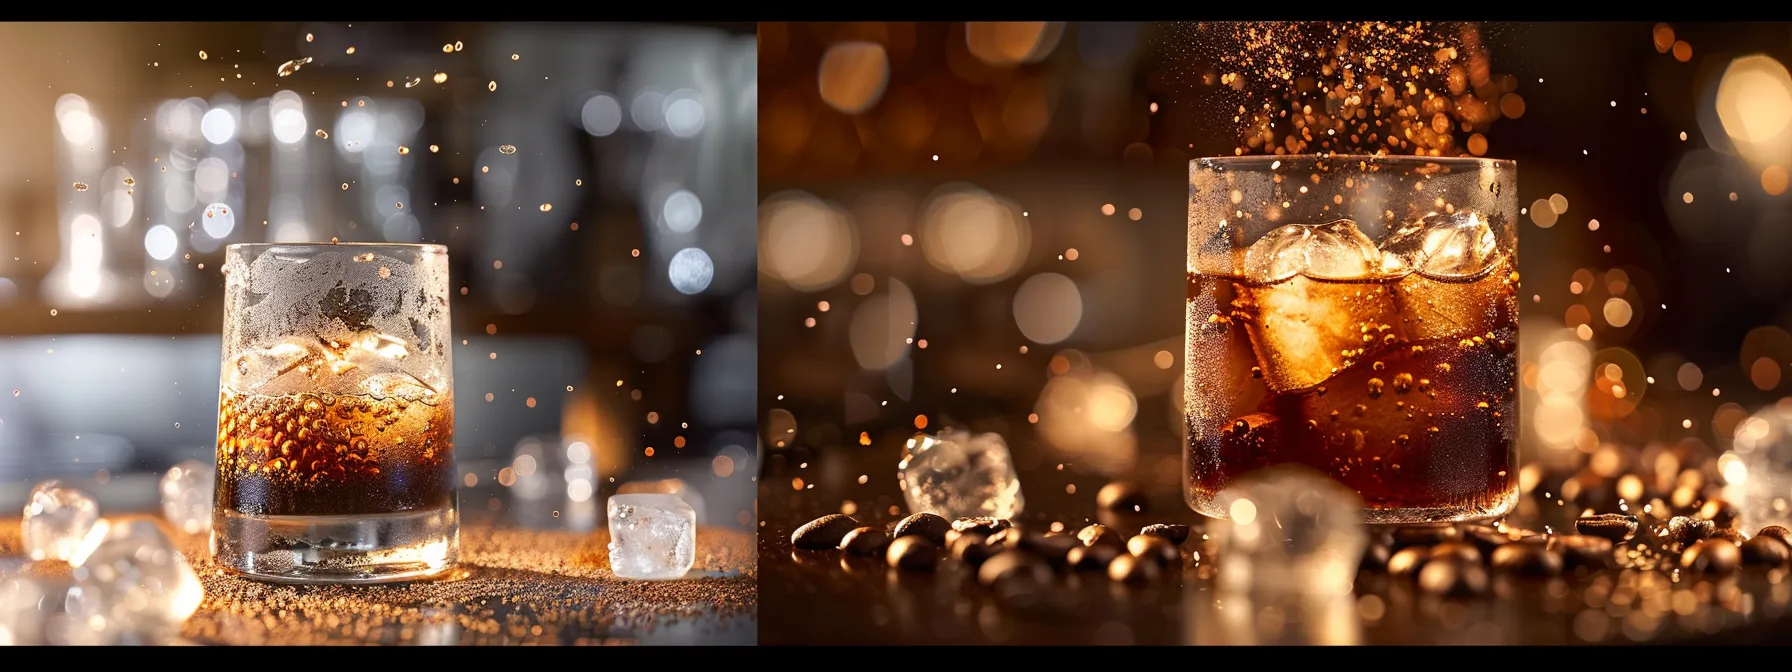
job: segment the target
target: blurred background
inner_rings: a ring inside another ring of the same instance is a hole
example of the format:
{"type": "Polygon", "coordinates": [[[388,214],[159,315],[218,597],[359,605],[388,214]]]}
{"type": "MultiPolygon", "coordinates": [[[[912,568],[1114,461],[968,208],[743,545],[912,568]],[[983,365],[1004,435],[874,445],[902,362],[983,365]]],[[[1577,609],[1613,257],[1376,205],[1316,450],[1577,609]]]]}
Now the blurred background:
{"type": "Polygon", "coordinates": [[[755,350],[754,203],[757,95],[754,25],[13,23],[0,26],[0,51],[13,65],[0,76],[14,94],[0,102],[0,142],[10,158],[0,169],[0,503],[17,507],[33,482],[57,477],[96,494],[105,510],[153,507],[157,477],[178,460],[212,461],[216,426],[223,247],[232,243],[359,241],[446,244],[450,250],[456,386],[456,447],[463,517],[577,531],[602,526],[604,499],[626,483],[680,478],[707,523],[750,529],[753,515],[755,350]]]}
{"type": "MultiPolygon", "coordinates": [[[[1181,391],[1188,159],[1231,154],[1239,139],[1220,64],[1204,61],[1188,25],[1113,23],[767,24],[760,29],[761,76],[765,86],[759,189],[761,316],[770,332],[761,354],[766,538],[827,512],[846,512],[877,525],[905,509],[895,476],[903,443],[912,433],[952,426],[1002,433],[1017,461],[1029,521],[1096,521],[1095,491],[1114,478],[1145,485],[1156,519],[1192,518],[1181,498],[1181,391]]],[[[1562,527],[1585,508],[1684,510],[1744,481],[1782,478],[1788,451],[1738,453],[1732,444],[1738,425],[1792,390],[1792,274],[1788,168],[1792,168],[1792,27],[1785,24],[1483,23],[1478,30],[1492,60],[1459,92],[1501,112],[1473,153],[1518,161],[1522,295],[1522,503],[1514,518],[1562,527]]],[[[1165,604],[1080,603],[1073,627],[1027,626],[946,601],[930,623],[926,587],[831,610],[840,631],[865,640],[894,622],[904,637],[935,641],[1176,641],[1165,604]]],[[[1536,636],[1574,641],[1654,638],[1665,622],[1651,614],[1614,625],[1597,618],[1536,636]]],[[[769,568],[760,585],[767,610],[825,589],[819,573],[774,575],[769,568]]],[[[764,641],[806,636],[765,619],[764,641]]]]}

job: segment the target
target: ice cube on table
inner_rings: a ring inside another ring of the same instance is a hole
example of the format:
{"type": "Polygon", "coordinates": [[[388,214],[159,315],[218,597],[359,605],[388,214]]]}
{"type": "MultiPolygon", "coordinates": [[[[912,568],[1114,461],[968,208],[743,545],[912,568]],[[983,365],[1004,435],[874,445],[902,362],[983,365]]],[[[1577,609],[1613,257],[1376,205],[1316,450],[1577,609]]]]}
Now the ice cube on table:
{"type": "Polygon", "coordinates": [[[705,504],[701,494],[682,479],[673,478],[650,481],[636,481],[623,484],[616,490],[617,494],[665,494],[677,496],[684,501],[694,510],[698,524],[703,524],[705,520],[705,504]]]}
{"type": "Polygon", "coordinates": [[[974,435],[965,431],[945,430],[936,436],[918,435],[909,440],[905,456],[898,465],[899,483],[907,503],[909,513],[933,513],[949,519],[972,517],[1014,518],[1024,510],[1024,500],[1014,462],[1002,437],[993,433],[974,435]]]}
{"type": "Polygon", "coordinates": [[[696,516],[694,510],[678,496],[666,494],[620,494],[610,498],[607,505],[609,529],[611,541],[608,547],[611,569],[619,577],[633,579],[676,579],[687,573],[694,564],[696,516]]]}
{"type": "Polygon", "coordinates": [[[210,528],[216,475],[215,468],[210,465],[195,461],[185,461],[170,468],[160,481],[161,502],[164,515],[174,528],[186,534],[198,534],[210,528]]]}
{"type": "Polygon", "coordinates": [[[83,594],[98,597],[105,621],[116,629],[147,639],[169,636],[197,609],[205,595],[197,575],[169,538],[154,521],[143,518],[104,519],[93,527],[73,560],[75,584],[83,594]]]}
{"type": "Polygon", "coordinates": [[[1315,225],[1291,224],[1264,235],[1245,252],[1245,283],[1237,301],[1262,369],[1263,380],[1271,391],[1286,392],[1314,388],[1333,374],[1401,340],[1393,297],[1379,267],[1380,251],[1349,219],[1315,225]]]}
{"type": "Polygon", "coordinates": [[[1323,597],[1347,594],[1353,590],[1355,573],[1368,540],[1362,521],[1362,505],[1357,495],[1332,479],[1305,467],[1284,465],[1246,474],[1215,499],[1228,518],[1214,528],[1220,588],[1229,592],[1300,593],[1323,597]]]}
{"type": "Polygon", "coordinates": [[[1738,505],[1741,511],[1741,524],[1752,531],[1771,525],[1792,526],[1792,402],[1783,402],[1763,408],[1737,426],[1731,451],[1720,458],[1719,465],[1726,482],[1724,498],[1738,505]]]}
{"type": "Polygon", "coordinates": [[[1381,246],[1383,271],[1401,278],[1394,288],[1395,303],[1404,336],[1415,342],[1468,338],[1511,329],[1516,309],[1516,287],[1511,264],[1488,221],[1478,214],[1460,212],[1451,214],[1432,213],[1392,234],[1381,246]]]}
{"type": "Polygon", "coordinates": [[[56,560],[69,561],[100,517],[98,504],[85,493],[54,480],[41,482],[31,490],[24,508],[21,526],[25,551],[32,560],[56,560]]]}

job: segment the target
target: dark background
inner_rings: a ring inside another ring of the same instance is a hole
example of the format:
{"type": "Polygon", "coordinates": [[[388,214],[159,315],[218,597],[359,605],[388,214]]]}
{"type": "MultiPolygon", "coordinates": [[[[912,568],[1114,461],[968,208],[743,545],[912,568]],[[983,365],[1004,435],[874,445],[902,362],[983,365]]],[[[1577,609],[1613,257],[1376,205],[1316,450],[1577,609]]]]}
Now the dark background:
{"type": "MultiPolygon", "coordinates": [[[[769,452],[761,485],[763,641],[1164,643],[1183,640],[1179,593],[1170,587],[1139,595],[1086,584],[1056,609],[1028,612],[962,587],[963,575],[886,576],[881,567],[798,566],[786,543],[793,527],[824,513],[847,511],[871,525],[891,521],[904,506],[894,474],[907,435],[948,425],[1003,433],[1019,468],[1028,522],[1078,527],[1096,518],[1093,494],[1112,478],[1145,483],[1153,499],[1149,521],[1199,522],[1181,500],[1180,391],[1188,159],[1230,153],[1236,141],[1225,100],[1201,76],[1216,70],[1184,24],[762,24],[761,76],[765,89],[760,157],[763,435],[769,452]],[[930,230],[961,243],[929,208],[941,194],[973,191],[1019,211],[1025,246],[1003,239],[1018,261],[971,280],[943,269],[927,240],[930,230]],[[835,209],[856,255],[831,279],[832,265],[790,281],[779,268],[806,269],[802,247],[767,239],[791,199],[835,209]],[[1081,313],[1061,299],[1016,308],[1028,280],[1049,271],[1075,281],[1081,313]],[[1075,327],[1058,343],[1036,342],[1017,323],[1017,315],[1075,327]],[[1046,413],[1076,417],[1098,409],[1131,418],[1124,428],[1046,413]]],[[[1792,24],[1675,24],[1673,39],[1657,48],[1653,23],[1534,23],[1481,25],[1495,74],[1512,74],[1526,113],[1493,122],[1486,156],[1518,161],[1519,205],[1530,209],[1558,194],[1567,206],[1546,229],[1535,216],[1520,217],[1522,458],[1535,489],[1544,467],[1575,469],[1603,450],[1628,467],[1667,450],[1711,460],[1726,451],[1736,422],[1784,393],[1791,354],[1792,222],[1783,180],[1762,179],[1792,137],[1782,132],[1748,160],[1717,113],[1718,85],[1733,59],[1750,54],[1792,58],[1792,24]],[[1556,343],[1582,388],[1539,390],[1539,356],[1556,343]],[[1546,395],[1568,394],[1577,413],[1546,419],[1530,410],[1546,395]]],[[[1367,641],[1489,643],[1659,640],[1727,629],[1752,618],[1715,609],[1681,621],[1574,621],[1568,613],[1446,612],[1442,630],[1433,611],[1364,620],[1367,641]]],[[[1560,526],[1578,512],[1532,495],[1518,514],[1560,526]]],[[[1776,120],[1792,110],[1787,99],[1754,110],[1776,120]]]]}

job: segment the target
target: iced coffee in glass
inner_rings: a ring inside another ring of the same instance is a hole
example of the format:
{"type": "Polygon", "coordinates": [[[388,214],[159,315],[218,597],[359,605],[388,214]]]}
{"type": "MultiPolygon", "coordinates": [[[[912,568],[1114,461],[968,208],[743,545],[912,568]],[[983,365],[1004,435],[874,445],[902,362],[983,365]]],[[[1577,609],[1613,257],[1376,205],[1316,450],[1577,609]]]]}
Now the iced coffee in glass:
{"type": "Polygon", "coordinates": [[[458,536],[453,450],[453,406],[447,250],[438,245],[306,244],[247,244],[228,247],[224,267],[226,290],[217,443],[218,477],[212,535],[213,554],[222,566],[253,578],[289,583],[373,583],[423,578],[440,573],[457,560],[458,536]]]}
{"type": "Polygon", "coordinates": [[[1509,161],[1405,156],[1302,155],[1200,159],[1190,162],[1185,370],[1186,500],[1203,515],[1225,518],[1214,497],[1242,474],[1273,465],[1299,464],[1327,474],[1360,494],[1370,523],[1415,523],[1469,520],[1504,515],[1516,502],[1517,273],[1515,164],[1509,161]]]}

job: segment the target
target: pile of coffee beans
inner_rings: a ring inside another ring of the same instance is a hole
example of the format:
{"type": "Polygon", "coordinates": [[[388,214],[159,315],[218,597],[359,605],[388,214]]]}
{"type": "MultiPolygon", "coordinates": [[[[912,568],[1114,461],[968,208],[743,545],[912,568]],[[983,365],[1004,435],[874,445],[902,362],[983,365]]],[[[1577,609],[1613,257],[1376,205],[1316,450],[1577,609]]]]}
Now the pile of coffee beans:
{"type": "MultiPolygon", "coordinates": [[[[910,571],[932,571],[945,556],[975,568],[979,582],[990,586],[1018,581],[1047,582],[1054,573],[1104,574],[1114,582],[1145,583],[1166,575],[1178,575],[1184,567],[1185,553],[1180,546],[1190,538],[1190,527],[1176,524],[1149,524],[1130,536],[1105,525],[1093,524],[1073,533],[1058,531],[1040,532],[1004,519],[981,517],[950,520],[931,513],[916,513],[894,523],[888,529],[866,526],[844,514],[830,514],[804,524],[791,535],[792,546],[807,551],[838,549],[852,555],[881,556],[890,567],[910,571]]],[[[1115,504],[1144,508],[1124,493],[1117,493],[1115,504]]],[[[1187,555],[1198,558],[1198,551],[1187,555]]]]}

